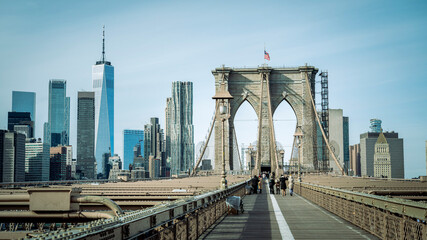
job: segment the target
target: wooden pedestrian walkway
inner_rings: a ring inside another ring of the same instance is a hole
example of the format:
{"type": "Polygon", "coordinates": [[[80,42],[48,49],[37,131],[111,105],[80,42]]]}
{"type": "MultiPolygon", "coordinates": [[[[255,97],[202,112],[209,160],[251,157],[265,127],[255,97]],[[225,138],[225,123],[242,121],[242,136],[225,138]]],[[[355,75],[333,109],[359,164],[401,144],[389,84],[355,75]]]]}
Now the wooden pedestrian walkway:
{"type": "Polygon", "coordinates": [[[313,204],[298,195],[289,196],[289,193],[284,197],[267,193],[269,191],[264,184],[263,194],[246,195],[243,200],[245,211],[243,214],[235,215],[228,215],[220,219],[201,236],[200,239],[379,239],[365,231],[313,204]]]}

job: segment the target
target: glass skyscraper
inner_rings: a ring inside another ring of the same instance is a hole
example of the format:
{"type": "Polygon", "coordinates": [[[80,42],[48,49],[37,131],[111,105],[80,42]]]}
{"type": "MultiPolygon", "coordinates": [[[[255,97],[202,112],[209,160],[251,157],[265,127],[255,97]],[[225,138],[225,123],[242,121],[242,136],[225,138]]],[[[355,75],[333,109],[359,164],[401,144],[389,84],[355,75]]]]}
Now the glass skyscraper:
{"type": "Polygon", "coordinates": [[[48,121],[50,126],[51,142],[51,147],[54,147],[60,145],[64,146],[69,145],[70,107],[70,98],[66,96],[66,80],[54,79],[49,81],[49,98],[48,121]]]}
{"type": "Polygon", "coordinates": [[[18,131],[22,132],[23,127],[27,127],[27,131],[24,131],[27,133],[24,133],[28,138],[32,138],[33,136],[34,127],[34,123],[31,119],[31,113],[29,112],[8,112],[8,130],[11,131],[18,131]]]}
{"type": "Polygon", "coordinates": [[[50,126],[49,122],[45,122],[43,126],[44,126],[43,131],[43,141],[44,143],[49,145],[50,147],[51,141],[51,137],[50,126]]]}
{"type": "Polygon", "coordinates": [[[344,149],[343,147],[344,153],[344,163],[345,171],[347,172],[349,168],[349,162],[350,158],[349,153],[349,118],[344,116],[343,119],[343,141],[344,149]]]}
{"type": "Polygon", "coordinates": [[[102,155],[110,152],[112,157],[114,154],[114,68],[111,64],[111,62],[105,60],[104,41],[103,37],[103,46],[102,59],[92,66],[92,76],[93,90],[95,93],[95,156],[97,164],[97,172],[102,173],[102,155]]]}
{"type": "Polygon", "coordinates": [[[70,97],[66,97],[65,108],[65,130],[66,134],[67,135],[63,136],[63,145],[67,146],[71,144],[69,144],[70,124],[70,97]]]}
{"type": "MultiPolygon", "coordinates": [[[[143,140],[144,142],[144,131],[142,130],[130,130],[126,129],[123,133],[124,135],[123,156],[123,160],[124,164],[123,169],[124,169],[128,170],[129,164],[133,164],[134,152],[134,148],[138,142],[142,148],[144,145],[143,140]]],[[[141,152],[142,157],[144,157],[143,154],[143,149],[141,152]]]]}
{"type": "Polygon", "coordinates": [[[30,112],[31,116],[31,121],[33,121],[35,126],[36,116],[36,93],[34,92],[13,91],[12,91],[12,112],[30,112]]]}

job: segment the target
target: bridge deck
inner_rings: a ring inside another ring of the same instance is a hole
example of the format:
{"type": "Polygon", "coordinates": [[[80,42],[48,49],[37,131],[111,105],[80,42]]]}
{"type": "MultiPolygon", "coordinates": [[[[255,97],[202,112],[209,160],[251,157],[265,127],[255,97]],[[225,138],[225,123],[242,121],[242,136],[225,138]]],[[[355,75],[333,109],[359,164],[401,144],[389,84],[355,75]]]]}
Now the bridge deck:
{"type": "Polygon", "coordinates": [[[291,197],[288,193],[285,197],[278,195],[273,195],[267,194],[268,189],[264,188],[262,194],[250,195],[245,196],[243,201],[245,210],[244,214],[234,215],[228,215],[221,219],[203,234],[200,239],[301,239],[379,239],[365,231],[313,204],[301,197],[296,195],[291,197]],[[280,212],[285,219],[280,217],[280,212]],[[277,222],[280,221],[280,226],[277,222]]]}

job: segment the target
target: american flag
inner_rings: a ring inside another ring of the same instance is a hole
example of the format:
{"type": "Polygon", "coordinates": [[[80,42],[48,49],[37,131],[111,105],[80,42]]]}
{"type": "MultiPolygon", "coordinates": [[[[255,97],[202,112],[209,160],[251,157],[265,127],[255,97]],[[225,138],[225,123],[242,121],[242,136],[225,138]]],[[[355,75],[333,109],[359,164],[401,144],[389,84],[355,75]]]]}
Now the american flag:
{"type": "Polygon", "coordinates": [[[270,58],[269,53],[264,50],[264,59],[268,60],[269,62],[270,60],[270,58]]]}

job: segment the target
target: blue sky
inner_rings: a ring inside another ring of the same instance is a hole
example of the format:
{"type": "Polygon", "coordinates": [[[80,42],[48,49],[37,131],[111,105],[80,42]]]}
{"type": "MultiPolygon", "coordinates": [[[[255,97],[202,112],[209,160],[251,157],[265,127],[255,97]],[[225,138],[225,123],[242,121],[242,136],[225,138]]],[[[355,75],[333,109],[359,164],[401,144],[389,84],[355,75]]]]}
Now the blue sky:
{"type": "MultiPolygon", "coordinates": [[[[359,134],[368,131],[370,118],[381,118],[385,131],[397,131],[404,140],[406,178],[426,174],[425,143],[427,139],[427,84],[424,74],[427,63],[427,1],[377,1],[289,1],[128,1],[124,2],[114,1],[0,1],[0,129],[7,128],[7,111],[11,110],[12,90],[33,91],[37,92],[37,136],[42,137],[42,125],[47,119],[48,80],[52,78],[62,78],[67,80],[67,93],[71,98],[71,144],[76,144],[76,120],[77,90],[91,90],[91,67],[101,56],[101,37],[102,25],[106,25],[106,57],[115,67],[115,149],[122,155],[123,129],[140,129],[154,116],[159,117],[164,127],[165,100],[170,94],[171,81],[194,81],[194,110],[195,142],[201,141],[208,129],[213,110],[214,81],[211,70],[224,64],[231,67],[257,66],[263,63],[263,48],[265,43],[271,57],[270,66],[299,66],[307,63],[320,69],[329,71],[330,108],[342,108],[350,123],[350,144],[359,143],[359,134]]],[[[247,106],[243,105],[237,116],[239,121],[236,127],[239,143],[247,144],[256,140],[256,130],[255,113],[247,106]],[[248,128],[254,131],[244,131],[248,128]]],[[[276,135],[279,142],[286,146],[291,144],[295,118],[287,105],[282,104],[276,114],[276,135]]],[[[285,147],[288,156],[291,149],[285,147]]]]}

